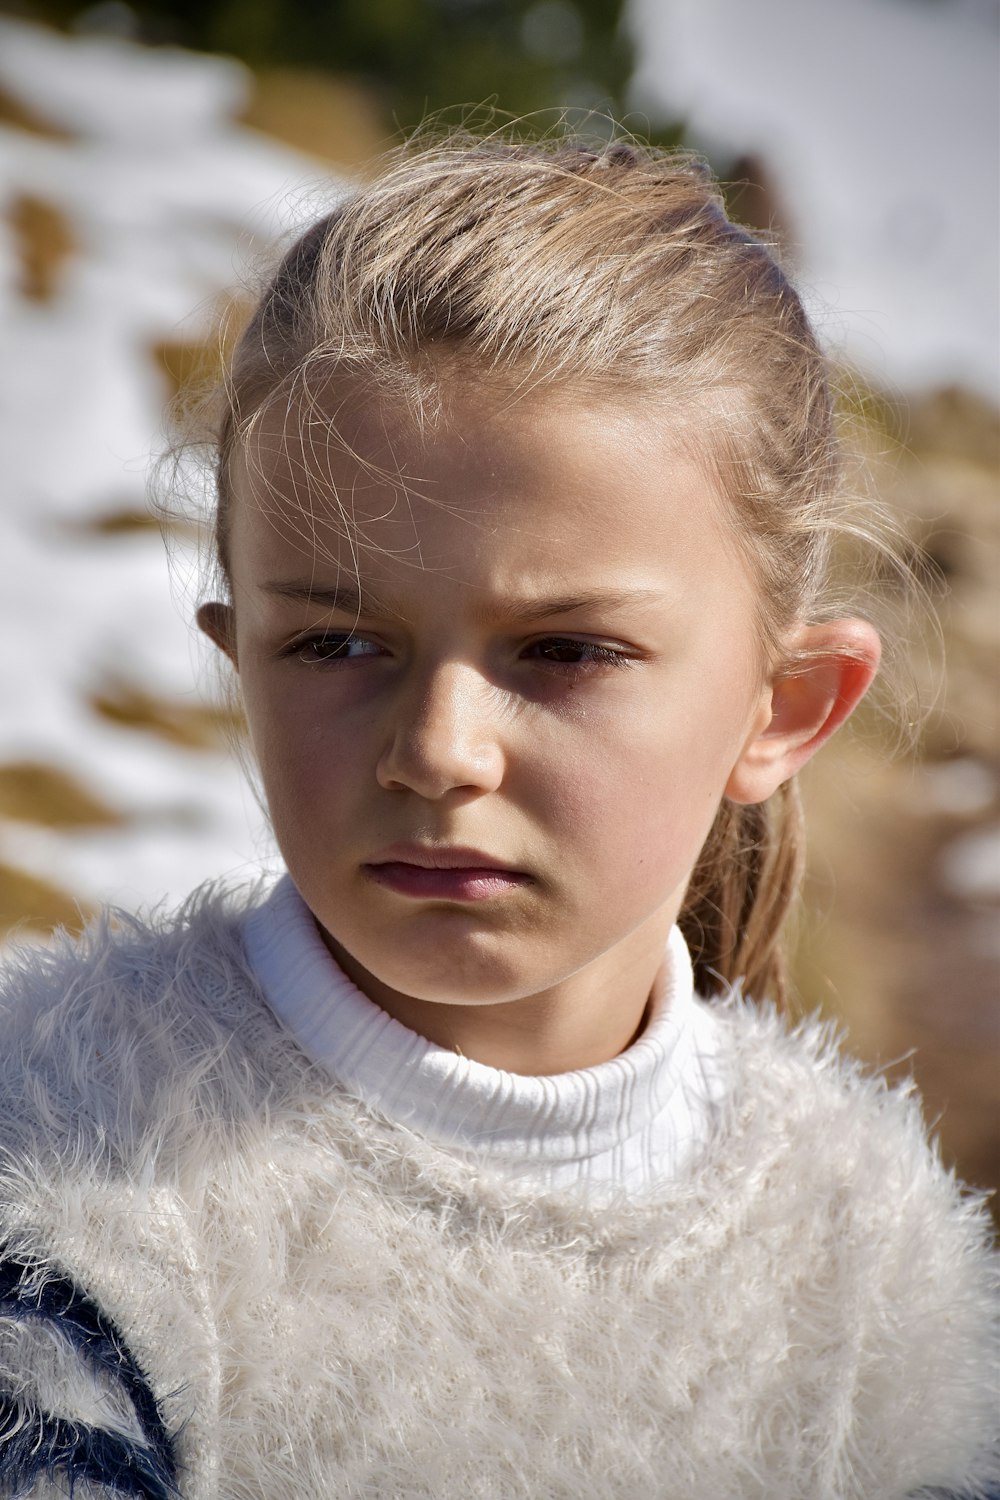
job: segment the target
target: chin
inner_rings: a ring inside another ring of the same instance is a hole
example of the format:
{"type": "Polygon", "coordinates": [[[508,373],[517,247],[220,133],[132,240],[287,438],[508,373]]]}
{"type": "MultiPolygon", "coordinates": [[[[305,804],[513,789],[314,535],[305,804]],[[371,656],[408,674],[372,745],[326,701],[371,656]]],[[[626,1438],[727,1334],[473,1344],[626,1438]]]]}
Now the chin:
{"type": "Polygon", "coordinates": [[[423,1002],[447,1005],[485,1006],[508,1004],[537,993],[548,986],[544,979],[535,980],[522,975],[498,975],[495,970],[485,974],[481,972],[456,973],[453,966],[445,974],[432,970],[416,971],[412,968],[388,971],[380,965],[381,972],[372,971],[380,982],[398,993],[423,1002]]]}
{"type": "Polygon", "coordinates": [[[433,952],[387,955],[383,947],[367,964],[362,949],[354,950],[355,959],[378,984],[415,1000],[445,1005],[484,1006],[506,1004],[537,994],[555,982],[550,976],[513,968],[496,955],[483,953],[463,954],[451,946],[446,953],[444,944],[436,944],[433,952]]]}

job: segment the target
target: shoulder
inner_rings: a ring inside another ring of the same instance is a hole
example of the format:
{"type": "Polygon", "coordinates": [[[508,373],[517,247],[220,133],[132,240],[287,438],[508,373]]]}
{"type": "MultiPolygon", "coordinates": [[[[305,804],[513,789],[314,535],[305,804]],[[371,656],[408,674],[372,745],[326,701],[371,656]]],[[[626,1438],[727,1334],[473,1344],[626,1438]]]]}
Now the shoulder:
{"type": "Polygon", "coordinates": [[[240,924],[253,895],[204,887],[176,911],[142,919],[120,912],[106,912],[78,941],[61,936],[51,946],[16,950],[0,972],[0,1152],[29,1151],[44,1136],[85,1157],[94,1149],[127,1150],[129,1139],[147,1130],[161,1130],[168,1116],[178,1124],[197,1113],[196,1098],[206,1085],[252,1087],[254,1044],[267,1042],[276,1029],[257,990],[243,950],[240,924]]]}
{"type": "Polygon", "coordinates": [[[785,1289],[790,1338],[822,1358],[810,1375],[833,1395],[842,1378],[845,1399],[857,1400],[876,1449],[895,1432],[917,1459],[926,1444],[929,1473],[944,1441],[958,1455],[979,1453],[977,1481],[1000,1484],[1000,1459],[990,1451],[997,1436],[1000,1272],[984,1198],[966,1190],[943,1165],[912,1083],[894,1087],[845,1054],[834,1028],[811,1020],[790,1028],[772,1011],[735,1000],[719,1008],[718,1017],[731,1083],[726,1186],[757,1273],[785,1289]]]}
{"type": "Polygon", "coordinates": [[[989,1228],[983,1199],[965,1190],[941,1161],[938,1147],[928,1133],[918,1093],[911,1081],[894,1085],[849,1055],[835,1027],[812,1018],[791,1027],[771,1008],[734,1000],[718,1009],[722,1054],[730,1078],[729,1140],[738,1160],[759,1180],[767,1180],[794,1196],[794,1216],[823,1225],[841,1247],[856,1240],[874,1254],[882,1247],[894,1254],[902,1242],[924,1250],[930,1262],[988,1241],[989,1228]]]}
{"type": "MultiPolygon", "coordinates": [[[[736,997],[715,1010],[724,1060],[730,1080],[732,1121],[744,1153],[783,1167],[809,1201],[811,1182],[818,1202],[841,1197],[880,1218],[879,1204],[890,1205],[895,1220],[910,1210],[917,1216],[939,1209],[961,1208],[971,1200],[942,1164],[937,1146],[928,1134],[920,1099],[912,1081],[891,1085],[883,1075],[851,1057],[836,1026],[811,1017],[792,1026],[769,1005],[760,1006],[736,997]],[[913,1198],[913,1185],[920,1184],[926,1193],[913,1198]]],[[[980,1222],[980,1203],[970,1217],[980,1222]]]]}
{"type": "Polygon", "coordinates": [[[233,1101],[266,1092],[266,1080],[249,1063],[248,1035],[262,1012],[242,955],[239,898],[202,889],[178,911],[144,920],[108,912],[77,941],[62,937],[48,947],[16,950],[0,971],[0,1424],[9,1436],[0,1442],[0,1493],[12,1482],[18,1494],[43,1475],[84,1474],[100,1479],[115,1494],[173,1495],[176,1470],[168,1429],[181,1428],[190,1416],[183,1392],[191,1384],[204,1394],[188,1353],[201,1335],[197,1311],[203,1298],[196,1271],[186,1264],[184,1206],[174,1187],[210,1141],[214,1121],[233,1114],[233,1101]]]}

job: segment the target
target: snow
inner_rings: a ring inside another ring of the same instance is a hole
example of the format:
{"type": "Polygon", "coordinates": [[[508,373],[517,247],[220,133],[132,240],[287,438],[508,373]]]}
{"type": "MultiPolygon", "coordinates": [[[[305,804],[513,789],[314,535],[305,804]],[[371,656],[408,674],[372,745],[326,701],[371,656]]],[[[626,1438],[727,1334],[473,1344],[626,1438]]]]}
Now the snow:
{"type": "Polygon", "coordinates": [[[249,96],[249,78],[242,66],[233,60],[187,53],[177,49],[142,49],[119,37],[64,37],[6,20],[0,23],[0,84],[53,125],[113,141],[156,144],[186,136],[197,139],[239,111],[249,96]]]}
{"type": "Polygon", "coordinates": [[[951,760],[922,766],[915,780],[913,791],[913,804],[918,811],[931,816],[968,817],[986,813],[997,798],[997,779],[991,767],[972,756],[961,756],[951,760]]]}
{"type": "Polygon", "coordinates": [[[791,221],[796,257],[812,309],[826,328],[828,340],[877,380],[909,391],[954,382],[1000,398],[1000,282],[996,276],[1000,192],[1000,13],[995,0],[753,0],[628,0],[629,25],[639,44],[632,103],[656,119],[683,118],[695,143],[724,160],[752,152],[764,160],[791,221]]]}
{"type": "Polygon", "coordinates": [[[66,770],[129,819],[120,829],[65,832],[0,822],[0,859],[40,875],[92,903],[115,900],[129,906],[179,898],[203,878],[273,861],[263,821],[237,767],[221,753],[185,750],[99,718],[87,704],[87,694],[120,678],[167,699],[195,701],[208,676],[204,653],[189,622],[197,561],[181,554],[174,597],[160,539],[154,530],[102,536],[86,530],[87,518],[143,509],[151,456],[163,447],[161,416],[169,391],[150,350],[158,341],[204,337],[216,308],[256,261],[338,190],[313,161],[232,122],[250,86],[238,63],[166,49],[146,50],[118,38],[70,38],[7,17],[0,20],[0,87],[67,138],[0,126],[0,311],[6,331],[0,373],[0,595],[5,643],[0,659],[0,763],[31,759],[66,770]],[[27,194],[63,214],[75,244],[53,302],[26,301],[9,207],[27,194]]]}
{"type": "MultiPolygon", "coordinates": [[[[958,837],[947,846],[940,859],[940,873],[946,890],[956,898],[971,901],[995,901],[1000,899],[1000,824],[973,830],[958,837]]],[[[996,927],[995,916],[991,914],[991,919],[996,927]]]]}

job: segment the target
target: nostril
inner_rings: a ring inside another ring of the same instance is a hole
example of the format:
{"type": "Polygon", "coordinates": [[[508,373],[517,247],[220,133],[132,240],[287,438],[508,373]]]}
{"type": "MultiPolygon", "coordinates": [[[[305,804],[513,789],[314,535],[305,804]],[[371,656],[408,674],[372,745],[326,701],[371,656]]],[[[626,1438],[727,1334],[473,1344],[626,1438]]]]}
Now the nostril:
{"type": "Polygon", "coordinates": [[[393,705],[384,750],[377,767],[378,784],[390,789],[409,789],[426,798],[437,798],[459,788],[479,793],[497,787],[503,775],[503,752],[498,740],[499,722],[495,707],[493,687],[482,672],[460,661],[440,665],[422,684],[411,684],[412,697],[393,705]]]}

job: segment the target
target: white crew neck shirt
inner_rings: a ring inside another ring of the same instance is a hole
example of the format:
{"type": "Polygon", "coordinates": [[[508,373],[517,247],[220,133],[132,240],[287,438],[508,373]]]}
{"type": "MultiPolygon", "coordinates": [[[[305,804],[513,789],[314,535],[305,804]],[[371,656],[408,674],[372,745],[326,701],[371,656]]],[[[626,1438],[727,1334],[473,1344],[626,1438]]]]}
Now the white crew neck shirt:
{"type": "Polygon", "coordinates": [[[577,1187],[596,1194],[620,1190],[637,1197],[676,1177],[690,1165],[709,1135],[724,1092],[717,1018],[694,994],[690,957],[680,930],[674,926],[654,985],[646,1028],[622,1055],[599,1065],[552,1076],[523,1076],[476,1062],[430,1041],[384,1012],[349,980],[326,947],[315,919],[287,874],[242,921],[245,949],[269,1006],[311,1061],[367,1106],[468,1161],[551,1188],[577,1187]]]}

